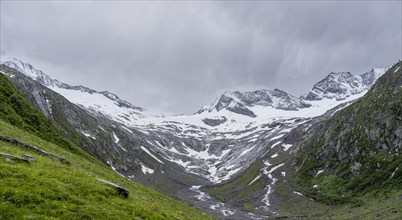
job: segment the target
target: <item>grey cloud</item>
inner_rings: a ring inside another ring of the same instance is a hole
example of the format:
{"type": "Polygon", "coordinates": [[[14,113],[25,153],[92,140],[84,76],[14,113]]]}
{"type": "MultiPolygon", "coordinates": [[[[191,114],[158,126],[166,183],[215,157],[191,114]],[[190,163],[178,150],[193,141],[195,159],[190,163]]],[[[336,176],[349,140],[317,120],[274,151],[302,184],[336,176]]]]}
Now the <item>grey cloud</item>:
{"type": "Polygon", "coordinates": [[[81,84],[100,90],[109,90],[137,105],[162,112],[175,113],[193,113],[200,107],[213,101],[224,90],[246,89],[279,88],[298,95],[308,91],[313,84],[332,71],[349,71],[360,73],[372,67],[378,67],[391,64],[401,58],[401,2],[354,1],[350,2],[323,1],[287,2],[134,2],[127,1],[119,2],[8,2],[1,2],[1,55],[9,55],[23,58],[61,80],[73,84],[81,84]]]}

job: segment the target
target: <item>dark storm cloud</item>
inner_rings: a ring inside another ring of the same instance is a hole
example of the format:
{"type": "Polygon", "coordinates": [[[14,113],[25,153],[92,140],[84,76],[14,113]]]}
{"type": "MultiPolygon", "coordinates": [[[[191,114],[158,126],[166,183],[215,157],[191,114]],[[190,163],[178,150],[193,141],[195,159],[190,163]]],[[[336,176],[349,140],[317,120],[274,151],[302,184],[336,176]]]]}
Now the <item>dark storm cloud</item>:
{"type": "Polygon", "coordinates": [[[372,67],[379,67],[391,64],[401,58],[401,3],[397,1],[392,2],[336,1],[275,2],[112,2],[1,2],[1,55],[16,56],[31,62],[54,77],[71,84],[82,84],[100,90],[105,89],[113,92],[137,105],[163,112],[193,113],[201,106],[209,103],[224,90],[243,90],[280,88],[297,95],[308,91],[313,84],[332,71],[351,71],[357,73],[367,71],[372,67]]]}

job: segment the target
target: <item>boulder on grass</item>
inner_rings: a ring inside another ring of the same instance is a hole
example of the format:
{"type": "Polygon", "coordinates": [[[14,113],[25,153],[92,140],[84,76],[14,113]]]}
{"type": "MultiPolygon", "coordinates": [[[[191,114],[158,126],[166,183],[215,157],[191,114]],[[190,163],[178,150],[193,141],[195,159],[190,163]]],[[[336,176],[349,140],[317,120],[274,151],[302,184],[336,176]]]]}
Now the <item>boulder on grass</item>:
{"type": "Polygon", "coordinates": [[[101,179],[97,179],[97,180],[102,182],[113,187],[117,190],[119,194],[126,198],[129,196],[129,190],[122,187],[114,183],[101,179]]]}
{"type": "Polygon", "coordinates": [[[0,156],[3,157],[5,157],[7,162],[11,162],[16,161],[29,163],[31,161],[27,159],[28,158],[20,157],[15,155],[9,154],[2,152],[0,152],[0,156]]]}

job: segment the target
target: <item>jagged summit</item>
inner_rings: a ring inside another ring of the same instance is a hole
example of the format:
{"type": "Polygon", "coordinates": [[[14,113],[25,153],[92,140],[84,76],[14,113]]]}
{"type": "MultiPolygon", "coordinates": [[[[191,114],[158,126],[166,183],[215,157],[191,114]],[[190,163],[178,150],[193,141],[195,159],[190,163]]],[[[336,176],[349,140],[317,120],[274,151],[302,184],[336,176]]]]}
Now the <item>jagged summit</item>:
{"type": "Polygon", "coordinates": [[[371,87],[379,77],[381,77],[386,71],[392,67],[393,66],[386,66],[388,67],[378,68],[374,68],[370,71],[366,73],[361,74],[360,76],[362,77],[363,81],[363,85],[365,85],[367,87],[371,87]]]}
{"type": "Polygon", "coordinates": [[[382,68],[374,68],[370,71],[359,75],[348,72],[332,72],[326,77],[322,80],[315,84],[310,92],[300,98],[311,101],[317,100],[330,99],[343,100],[353,95],[359,94],[363,92],[368,90],[380,76],[384,74],[390,67],[386,67],[382,68]]]}
{"type": "Polygon", "coordinates": [[[24,74],[29,77],[37,81],[46,86],[61,86],[62,83],[61,83],[57,80],[50,78],[47,74],[43,73],[43,71],[35,69],[31,64],[25,63],[19,59],[15,58],[10,58],[10,59],[2,63],[5,65],[11,68],[13,68],[24,74]]]}
{"type": "Polygon", "coordinates": [[[298,98],[281,90],[277,89],[271,90],[263,89],[250,92],[241,92],[237,91],[231,92],[226,92],[219,97],[212,105],[201,108],[197,113],[198,114],[204,112],[220,111],[224,109],[236,113],[246,115],[252,117],[256,117],[256,115],[248,108],[256,106],[271,107],[276,109],[296,111],[301,108],[305,108],[310,106],[309,104],[298,98]]]}
{"type": "Polygon", "coordinates": [[[15,69],[45,86],[63,95],[74,103],[85,107],[92,110],[92,111],[106,115],[112,118],[118,118],[118,120],[123,122],[130,121],[143,117],[144,109],[134,105],[127,101],[121,99],[116,95],[107,91],[97,91],[80,85],[74,86],[64,83],[52,78],[41,70],[36,69],[30,64],[26,63],[19,59],[15,58],[11,58],[3,62],[4,65],[15,69]]]}

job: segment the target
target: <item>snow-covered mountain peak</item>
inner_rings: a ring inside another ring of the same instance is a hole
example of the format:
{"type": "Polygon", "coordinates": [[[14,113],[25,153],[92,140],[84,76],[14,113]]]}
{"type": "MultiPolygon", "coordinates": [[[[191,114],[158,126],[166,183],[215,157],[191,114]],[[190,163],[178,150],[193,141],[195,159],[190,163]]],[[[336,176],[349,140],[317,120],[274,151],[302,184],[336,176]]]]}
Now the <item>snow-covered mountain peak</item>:
{"type": "Polygon", "coordinates": [[[382,68],[374,68],[369,72],[361,74],[353,74],[349,72],[332,72],[326,77],[322,80],[315,84],[310,92],[300,98],[310,101],[326,99],[330,99],[343,100],[353,95],[359,94],[368,90],[380,76],[384,74],[390,67],[384,67],[382,68]]]}
{"type": "Polygon", "coordinates": [[[144,109],[131,104],[127,101],[121,99],[116,95],[107,91],[98,92],[98,91],[79,85],[80,86],[72,86],[52,78],[40,70],[35,69],[31,64],[26,63],[19,59],[15,58],[11,58],[3,62],[4,65],[15,69],[45,86],[59,93],[72,102],[88,109],[95,113],[99,113],[126,124],[132,124],[132,122],[140,118],[144,117],[144,109]]]}
{"type": "Polygon", "coordinates": [[[204,106],[195,114],[199,114],[205,112],[211,112],[215,111],[218,112],[222,110],[227,110],[235,113],[244,115],[252,117],[256,117],[255,113],[249,109],[256,106],[271,107],[276,109],[287,110],[291,110],[296,111],[301,108],[309,107],[310,105],[306,103],[302,100],[294,96],[283,91],[278,89],[270,90],[264,89],[248,92],[241,92],[237,91],[231,92],[226,92],[219,97],[214,103],[209,106],[204,106]]]}
{"type": "Polygon", "coordinates": [[[326,77],[330,77],[335,79],[338,78],[345,78],[353,76],[354,75],[350,72],[332,72],[326,77]]]}
{"type": "Polygon", "coordinates": [[[35,69],[32,65],[28,63],[24,63],[22,60],[15,58],[10,58],[10,59],[2,63],[7,66],[15,69],[29,77],[37,81],[46,86],[52,85],[56,83],[57,82],[58,84],[58,81],[50,78],[47,74],[44,73],[40,70],[35,69]]]}
{"type": "Polygon", "coordinates": [[[378,68],[374,68],[370,71],[366,73],[360,74],[360,78],[361,77],[363,81],[363,85],[364,85],[367,87],[371,87],[379,77],[380,77],[392,66],[386,66],[388,67],[378,68]]]}
{"type": "Polygon", "coordinates": [[[369,72],[372,73],[378,78],[383,75],[386,71],[392,67],[393,66],[385,66],[387,67],[378,68],[374,68],[369,72]]]}
{"type": "Polygon", "coordinates": [[[25,63],[19,59],[12,57],[10,58],[8,58],[0,63],[15,69],[34,79],[36,78],[38,74],[36,72],[41,70],[38,70],[34,69],[32,65],[27,63],[25,63]]]}

